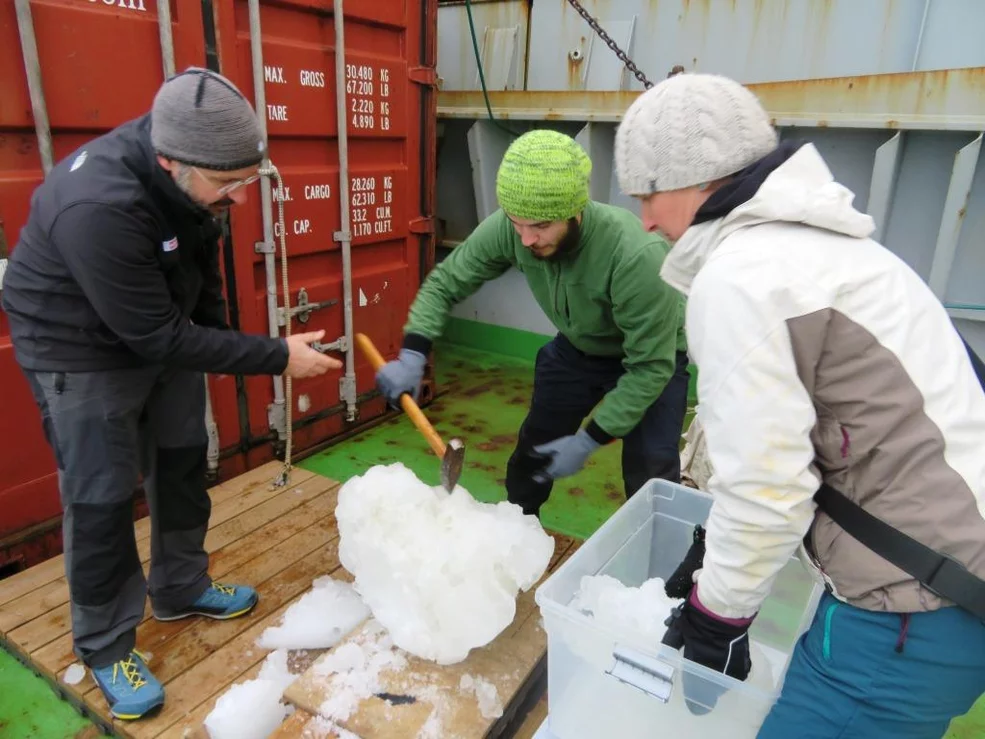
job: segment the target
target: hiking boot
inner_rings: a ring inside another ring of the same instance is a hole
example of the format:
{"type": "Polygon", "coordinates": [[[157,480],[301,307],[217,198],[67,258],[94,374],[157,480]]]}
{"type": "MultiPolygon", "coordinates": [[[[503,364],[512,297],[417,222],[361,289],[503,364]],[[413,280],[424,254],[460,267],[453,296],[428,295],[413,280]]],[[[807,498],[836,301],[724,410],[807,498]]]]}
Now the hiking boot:
{"type": "Polygon", "coordinates": [[[103,668],[91,668],[94,679],[106,698],[113,716],[122,720],[134,720],[140,718],[164,704],[164,690],[159,681],[154,677],[146,666],[144,656],[134,649],[126,658],[103,668]]]}
{"type": "Polygon", "coordinates": [[[240,585],[228,585],[212,582],[210,586],[195,602],[183,609],[174,610],[153,608],[154,617],[160,621],[171,621],[197,615],[223,620],[241,616],[249,612],[258,603],[258,594],[252,587],[240,585]]]}

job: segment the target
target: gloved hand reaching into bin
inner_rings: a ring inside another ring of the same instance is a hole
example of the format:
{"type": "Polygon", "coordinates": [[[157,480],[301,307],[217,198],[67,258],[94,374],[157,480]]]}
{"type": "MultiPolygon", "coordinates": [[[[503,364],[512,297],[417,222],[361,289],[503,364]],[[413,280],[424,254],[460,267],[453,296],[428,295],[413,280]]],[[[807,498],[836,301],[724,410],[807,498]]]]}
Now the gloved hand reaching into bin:
{"type": "MultiPolygon", "coordinates": [[[[747,678],[751,669],[751,663],[748,630],[754,618],[730,619],[719,616],[700,603],[697,586],[694,582],[695,573],[702,568],[704,553],[704,530],[697,525],[692,544],[685,558],[666,583],[665,591],[670,598],[686,597],[685,603],[674,609],[666,624],[668,628],[661,643],[675,649],[683,649],[684,658],[743,681],[747,678]]],[[[692,713],[699,715],[711,710],[725,691],[721,686],[698,676],[685,672],[682,677],[685,701],[692,713]]]]}
{"type": "Polygon", "coordinates": [[[665,583],[665,592],[668,597],[678,599],[687,598],[694,586],[696,573],[702,568],[705,551],[705,529],[697,524],[694,529],[692,543],[685,557],[665,583]]]}

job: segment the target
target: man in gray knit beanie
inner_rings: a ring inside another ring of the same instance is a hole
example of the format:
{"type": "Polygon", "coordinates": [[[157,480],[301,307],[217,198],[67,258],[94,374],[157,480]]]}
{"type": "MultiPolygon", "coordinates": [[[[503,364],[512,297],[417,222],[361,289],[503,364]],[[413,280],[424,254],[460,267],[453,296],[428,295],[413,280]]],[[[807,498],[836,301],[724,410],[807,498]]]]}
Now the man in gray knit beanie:
{"type": "MultiPolygon", "coordinates": [[[[137,631],[149,596],[154,619],[165,621],[189,618],[231,619],[250,613],[261,596],[251,584],[214,582],[204,544],[212,508],[207,486],[206,374],[316,376],[341,367],[340,361],[310,347],[325,336],[324,330],[293,334],[288,338],[235,331],[229,324],[221,269],[219,216],[231,205],[245,203],[266,151],[261,124],[248,101],[228,80],[208,70],[192,68],[163,83],[149,112],[83,144],[54,167],[32,196],[30,213],[12,253],[0,296],[16,357],[29,386],[22,391],[34,399],[57,466],[74,652],[90,671],[116,719],[137,720],[164,704],[166,694],[137,649],[137,631]],[[149,573],[145,576],[134,535],[131,498],[141,479],[147,496],[153,532],[149,573]]],[[[252,262],[251,247],[241,259],[252,262]]]]}
{"type": "Polygon", "coordinates": [[[266,148],[259,120],[250,103],[228,79],[207,69],[192,67],[167,81],[157,92],[151,110],[151,142],[162,166],[171,173],[178,185],[192,200],[218,214],[239,200],[233,193],[257,178],[257,168],[264,156],[266,148]]]}
{"type": "Polygon", "coordinates": [[[228,171],[257,166],[261,162],[266,148],[259,120],[251,105],[234,85],[226,78],[209,70],[193,67],[167,81],[159,90],[154,99],[151,112],[151,139],[155,150],[164,157],[186,164],[217,171],[228,171]]]}

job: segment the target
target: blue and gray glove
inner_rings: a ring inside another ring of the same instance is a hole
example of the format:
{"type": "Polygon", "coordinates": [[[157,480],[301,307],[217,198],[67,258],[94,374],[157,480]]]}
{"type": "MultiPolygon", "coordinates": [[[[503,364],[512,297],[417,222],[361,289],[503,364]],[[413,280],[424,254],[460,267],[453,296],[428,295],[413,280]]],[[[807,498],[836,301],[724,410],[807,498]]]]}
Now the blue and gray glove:
{"type": "Polygon", "coordinates": [[[532,477],[535,482],[543,483],[575,474],[583,468],[590,455],[596,451],[601,445],[590,436],[585,430],[581,429],[576,434],[563,437],[542,445],[534,447],[534,453],[543,456],[548,463],[543,469],[535,473],[532,477]]]}
{"type": "Polygon", "coordinates": [[[378,372],[376,376],[377,388],[390,404],[395,407],[399,405],[399,398],[404,393],[411,395],[417,401],[427,359],[423,353],[404,348],[399,351],[398,359],[387,363],[378,372]]]}

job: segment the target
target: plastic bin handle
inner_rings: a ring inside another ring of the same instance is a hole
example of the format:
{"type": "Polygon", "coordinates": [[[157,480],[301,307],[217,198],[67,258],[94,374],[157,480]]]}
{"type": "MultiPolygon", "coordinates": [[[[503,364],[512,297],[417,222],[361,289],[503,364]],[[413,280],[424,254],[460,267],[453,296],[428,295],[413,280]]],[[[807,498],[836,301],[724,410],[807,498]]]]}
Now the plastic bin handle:
{"type": "Polygon", "coordinates": [[[613,650],[614,666],[605,673],[659,700],[664,703],[668,702],[672,693],[675,668],[668,664],[634,649],[616,644],[613,650]]]}

